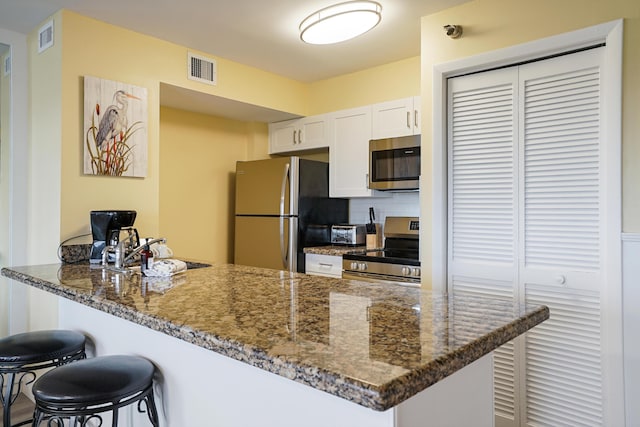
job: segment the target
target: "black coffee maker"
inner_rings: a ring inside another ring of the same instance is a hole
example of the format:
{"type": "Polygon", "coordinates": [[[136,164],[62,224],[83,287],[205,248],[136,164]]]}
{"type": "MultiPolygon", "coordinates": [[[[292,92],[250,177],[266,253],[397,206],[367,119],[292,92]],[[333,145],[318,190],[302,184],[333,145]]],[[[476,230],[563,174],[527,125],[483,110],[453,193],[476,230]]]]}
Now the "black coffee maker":
{"type": "MultiPolygon", "coordinates": [[[[102,259],[102,253],[106,246],[116,246],[120,239],[120,233],[123,228],[132,228],[136,217],[136,211],[130,210],[97,210],[90,212],[90,220],[93,239],[90,256],[90,263],[100,263],[102,259]]],[[[132,232],[138,233],[133,228],[132,232]]]]}

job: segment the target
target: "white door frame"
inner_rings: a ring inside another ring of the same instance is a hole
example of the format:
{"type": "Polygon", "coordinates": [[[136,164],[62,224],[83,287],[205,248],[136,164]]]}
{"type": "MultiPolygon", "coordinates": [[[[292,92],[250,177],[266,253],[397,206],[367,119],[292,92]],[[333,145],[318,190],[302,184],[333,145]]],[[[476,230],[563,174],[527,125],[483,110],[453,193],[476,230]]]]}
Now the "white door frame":
{"type": "Polygon", "coordinates": [[[616,20],[591,27],[453,61],[435,65],[433,71],[433,167],[432,180],[433,184],[432,263],[432,280],[434,292],[447,293],[447,127],[447,79],[459,75],[501,67],[572,51],[601,43],[606,43],[603,73],[614,77],[605,79],[601,90],[607,95],[603,109],[603,135],[612,149],[603,150],[605,169],[601,175],[609,180],[604,203],[607,208],[604,219],[606,225],[602,244],[605,257],[603,269],[608,287],[602,296],[603,318],[602,326],[603,367],[605,373],[604,394],[608,398],[604,405],[607,425],[625,425],[624,396],[622,313],[621,223],[621,132],[623,20],[616,20]]]}
{"type": "MultiPolygon", "coordinates": [[[[10,252],[7,258],[7,265],[27,265],[27,216],[28,196],[28,78],[27,39],[26,35],[0,28],[0,42],[10,45],[11,65],[10,124],[10,137],[9,142],[11,155],[9,161],[9,202],[10,252]]],[[[10,334],[26,331],[28,326],[27,292],[26,287],[16,282],[11,281],[9,296],[8,330],[10,334]]]]}

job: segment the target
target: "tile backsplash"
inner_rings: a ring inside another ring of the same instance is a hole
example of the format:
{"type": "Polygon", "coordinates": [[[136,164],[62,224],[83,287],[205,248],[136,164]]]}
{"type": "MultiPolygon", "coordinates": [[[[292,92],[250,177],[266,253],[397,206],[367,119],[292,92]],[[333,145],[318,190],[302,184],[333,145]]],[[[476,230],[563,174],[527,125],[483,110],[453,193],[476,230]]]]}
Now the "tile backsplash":
{"type": "Polygon", "coordinates": [[[420,216],[420,211],[419,192],[398,192],[390,193],[392,197],[366,198],[354,198],[350,199],[350,224],[363,224],[369,222],[369,207],[374,207],[375,214],[377,223],[384,224],[384,221],[387,216],[420,216]]]}

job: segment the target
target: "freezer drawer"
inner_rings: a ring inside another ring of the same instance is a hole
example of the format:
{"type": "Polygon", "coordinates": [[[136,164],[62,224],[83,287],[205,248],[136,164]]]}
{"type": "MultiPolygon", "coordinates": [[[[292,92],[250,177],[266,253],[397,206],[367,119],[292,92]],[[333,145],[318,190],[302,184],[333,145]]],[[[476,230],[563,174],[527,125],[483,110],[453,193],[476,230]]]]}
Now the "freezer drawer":
{"type": "Polygon", "coordinates": [[[295,239],[291,242],[290,236],[296,236],[297,224],[297,218],[274,217],[235,216],[235,232],[234,263],[244,265],[266,268],[296,271],[296,248],[295,239]]]}

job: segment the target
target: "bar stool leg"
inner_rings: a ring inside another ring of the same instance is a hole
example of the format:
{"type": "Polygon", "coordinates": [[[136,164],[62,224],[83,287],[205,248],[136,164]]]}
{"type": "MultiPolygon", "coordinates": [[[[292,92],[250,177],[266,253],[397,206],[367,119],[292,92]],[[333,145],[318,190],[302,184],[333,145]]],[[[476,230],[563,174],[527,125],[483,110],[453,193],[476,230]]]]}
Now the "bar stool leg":
{"type": "MultiPolygon", "coordinates": [[[[35,380],[35,373],[28,371],[24,371],[20,372],[6,372],[0,373],[0,403],[3,405],[3,426],[9,426],[13,425],[11,421],[11,407],[20,395],[23,381],[26,386],[35,380]],[[31,378],[25,381],[25,377],[29,377],[31,378]],[[1,392],[4,387],[4,395],[1,392]],[[5,381],[8,381],[6,387],[5,386],[5,381]]],[[[20,425],[27,423],[26,421],[19,424],[20,425]]]]}
{"type": "MultiPolygon", "coordinates": [[[[7,374],[8,378],[8,383],[4,395],[0,396],[2,401],[3,407],[3,426],[10,426],[10,411],[13,387],[14,387],[15,373],[11,373],[7,374]]],[[[5,376],[4,374],[0,376],[0,390],[2,390],[2,386],[4,386],[5,376]]]]}
{"type": "Polygon", "coordinates": [[[34,412],[34,418],[32,423],[32,427],[37,427],[40,423],[42,421],[43,415],[37,408],[36,409],[34,412]]]}
{"type": "MultiPolygon", "coordinates": [[[[147,414],[150,421],[154,427],[159,427],[159,418],[154,398],[153,389],[145,398],[144,401],[147,408],[147,414]]],[[[139,401],[139,412],[140,410],[140,405],[143,401],[139,401]]]]}
{"type": "Polygon", "coordinates": [[[118,425],[118,408],[114,408],[112,412],[113,412],[112,427],[117,427],[118,425]]]}

